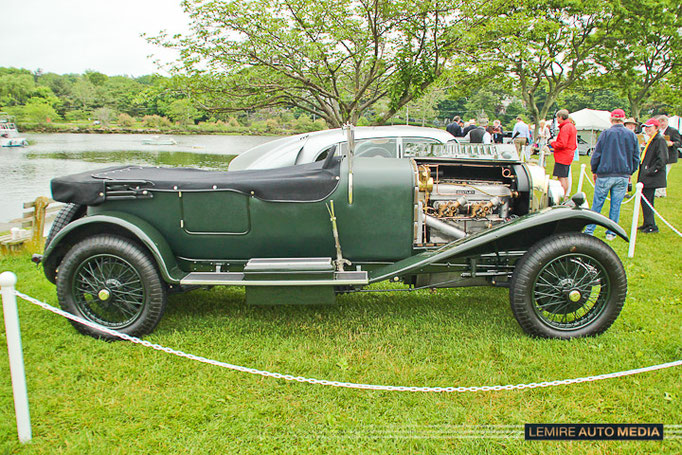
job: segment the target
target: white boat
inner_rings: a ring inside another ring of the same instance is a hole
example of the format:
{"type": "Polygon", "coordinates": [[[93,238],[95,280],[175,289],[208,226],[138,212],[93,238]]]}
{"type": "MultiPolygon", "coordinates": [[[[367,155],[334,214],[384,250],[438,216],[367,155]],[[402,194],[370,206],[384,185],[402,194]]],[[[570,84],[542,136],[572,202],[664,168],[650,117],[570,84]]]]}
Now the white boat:
{"type": "Polygon", "coordinates": [[[0,111],[0,146],[5,147],[21,147],[29,145],[28,141],[24,137],[20,137],[17,129],[12,117],[6,113],[0,111]]]}
{"type": "Polygon", "coordinates": [[[160,136],[156,135],[151,137],[150,139],[143,139],[142,142],[143,145],[176,145],[177,143],[172,137],[164,136],[160,136]]]}

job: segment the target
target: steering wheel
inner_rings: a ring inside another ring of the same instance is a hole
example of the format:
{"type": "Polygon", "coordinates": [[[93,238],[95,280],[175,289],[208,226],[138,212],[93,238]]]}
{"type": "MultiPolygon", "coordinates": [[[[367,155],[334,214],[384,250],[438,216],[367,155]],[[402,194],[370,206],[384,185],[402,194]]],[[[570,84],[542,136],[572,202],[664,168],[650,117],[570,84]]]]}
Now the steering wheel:
{"type": "Polygon", "coordinates": [[[391,153],[385,149],[381,147],[371,147],[356,153],[356,157],[384,157],[389,158],[393,157],[391,153]]]}

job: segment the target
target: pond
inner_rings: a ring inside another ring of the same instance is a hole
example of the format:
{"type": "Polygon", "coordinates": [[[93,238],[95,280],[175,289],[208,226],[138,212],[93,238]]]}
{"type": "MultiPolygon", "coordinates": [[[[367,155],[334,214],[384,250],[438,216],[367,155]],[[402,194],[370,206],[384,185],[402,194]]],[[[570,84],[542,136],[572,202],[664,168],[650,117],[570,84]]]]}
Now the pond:
{"type": "Polygon", "coordinates": [[[0,224],[21,217],[23,212],[23,202],[31,201],[40,196],[50,196],[50,180],[54,177],[116,165],[128,164],[179,167],[194,167],[212,169],[226,169],[232,158],[254,146],[276,139],[276,136],[249,136],[203,135],[173,136],[176,145],[143,145],[143,140],[152,139],[151,135],[135,134],[20,134],[27,138],[31,145],[23,148],[0,148],[0,224]]]}

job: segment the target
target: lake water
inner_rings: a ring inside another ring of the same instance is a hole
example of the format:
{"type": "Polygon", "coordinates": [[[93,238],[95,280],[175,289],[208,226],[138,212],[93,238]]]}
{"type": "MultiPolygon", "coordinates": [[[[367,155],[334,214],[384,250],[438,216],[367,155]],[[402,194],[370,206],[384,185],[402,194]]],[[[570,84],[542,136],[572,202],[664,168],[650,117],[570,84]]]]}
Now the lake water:
{"type": "Polygon", "coordinates": [[[21,148],[0,147],[0,223],[21,217],[23,213],[23,202],[31,201],[40,196],[51,196],[49,183],[53,177],[92,170],[118,164],[128,164],[179,167],[196,167],[212,169],[225,169],[233,157],[252,147],[278,138],[273,136],[190,135],[172,137],[177,141],[177,145],[143,145],[142,141],[153,136],[140,134],[27,134],[20,134],[28,139],[31,145],[21,148]]]}

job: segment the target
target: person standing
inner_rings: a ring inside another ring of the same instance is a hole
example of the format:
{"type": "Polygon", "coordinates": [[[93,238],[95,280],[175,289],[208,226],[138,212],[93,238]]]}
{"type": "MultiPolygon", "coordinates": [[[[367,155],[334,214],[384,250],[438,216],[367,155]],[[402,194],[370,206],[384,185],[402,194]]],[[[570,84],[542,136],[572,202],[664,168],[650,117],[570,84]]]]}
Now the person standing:
{"type": "Polygon", "coordinates": [[[626,128],[630,130],[634,133],[636,134],[637,124],[637,122],[633,119],[635,118],[629,118],[625,120],[624,124],[626,128]]]}
{"type": "Polygon", "coordinates": [[[538,149],[541,150],[547,144],[550,137],[550,130],[548,124],[544,119],[539,122],[539,126],[537,140],[538,149]]]}
{"type": "Polygon", "coordinates": [[[462,136],[466,136],[468,132],[477,127],[476,123],[476,119],[470,119],[467,126],[466,122],[465,125],[462,131],[462,136]]]}
{"type": "Polygon", "coordinates": [[[658,228],[656,224],[653,211],[655,190],[658,188],[664,188],[667,184],[665,171],[668,158],[668,149],[666,141],[659,131],[660,124],[658,120],[654,118],[650,118],[643,126],[649,139],[642,155],[640,167],[638,175],[638,182],[643,183],[641,206],[644,220],[642,225],[637,228],[644,233],[655,233],[659,232],[658,228]]]}
{"type": "MultiPolygon", "coordinates": [[[[666,167],[666,180],[674,163],[678,162],[678,149],[682,144],[682,139],[678,130],[670,126],[668,117],[664,115],[657,116],[660,126],[660,131],[666,141],[668,149],[668,159],[666,167]]],[[[656,197],[667,197],[667,192],[666,188],[660,188],[656,190],[656,197]]]]}
{"type": "Polygon", "coordinates": [[[577,148],[577,130],[574,123],[569,118],[569,113],[567,109],[562,109],[557,112],[557,120],[559,123],[559,132],[555,141],[550,144],[553,148],[555,162],[553,175],[557,177],[564,191],[565,198],[569,195],[568,178],[571,164],[574,156],[574,152],[577,148]]]}
{"type": "Polygon", "coordinates": [[[516,117],[517,122],[514,126],[512,133],[512,140],[516,148],[517,153],[519,157],[525,154],[524,147],[530,143],[530,133],[528,125],[524,122],[521,116],[516,117]]]}
{"type": "Polygon", "coordinates": [[[446,130],[455,137],[461,137],[463,136],[462,132],[462,128],[460,124],[461,120],[460,116],[455,116],[453,119],[452,123],[450,123],[446,126],[446,130]]]}
{"type": "MultiPolygon", "coordinates": [[[[629,178],[637,170],[639,163],[639,147],[636,135],[624,126],[625,114],[622,109],[615,109],[611,114],[611,127],[600,134],[591,159],[591,168],[595,187],[592,205],[592,210],[600,213],[609,193],[611,198],[609,216],[615,223],[619,222],[621,204],[627,191],[629,178]]],[[[591,223],[585,230],[586,234],[593,235],[596,225],[591,223]]],[[[607,230],[606,235],[606,240],[612,240],[617,236],[613,231],[607,230]]]]}
{"type": "Polygon", "coordinates": [[[487,130],[488,123],[487,119],[481,120],[480,125],[475,127],[468,132],[465,136],[465,142],[468,138],[469,143],[486,144],[492,144],[492,137],[487,130]]]}
{"type": "Polygon", "coordinates": [[[504,140],[504,131],[500,120],[496,119],[493,123],[493,128],[492,137],[493,143],[500,144],[502,144],[504,140]]]}

